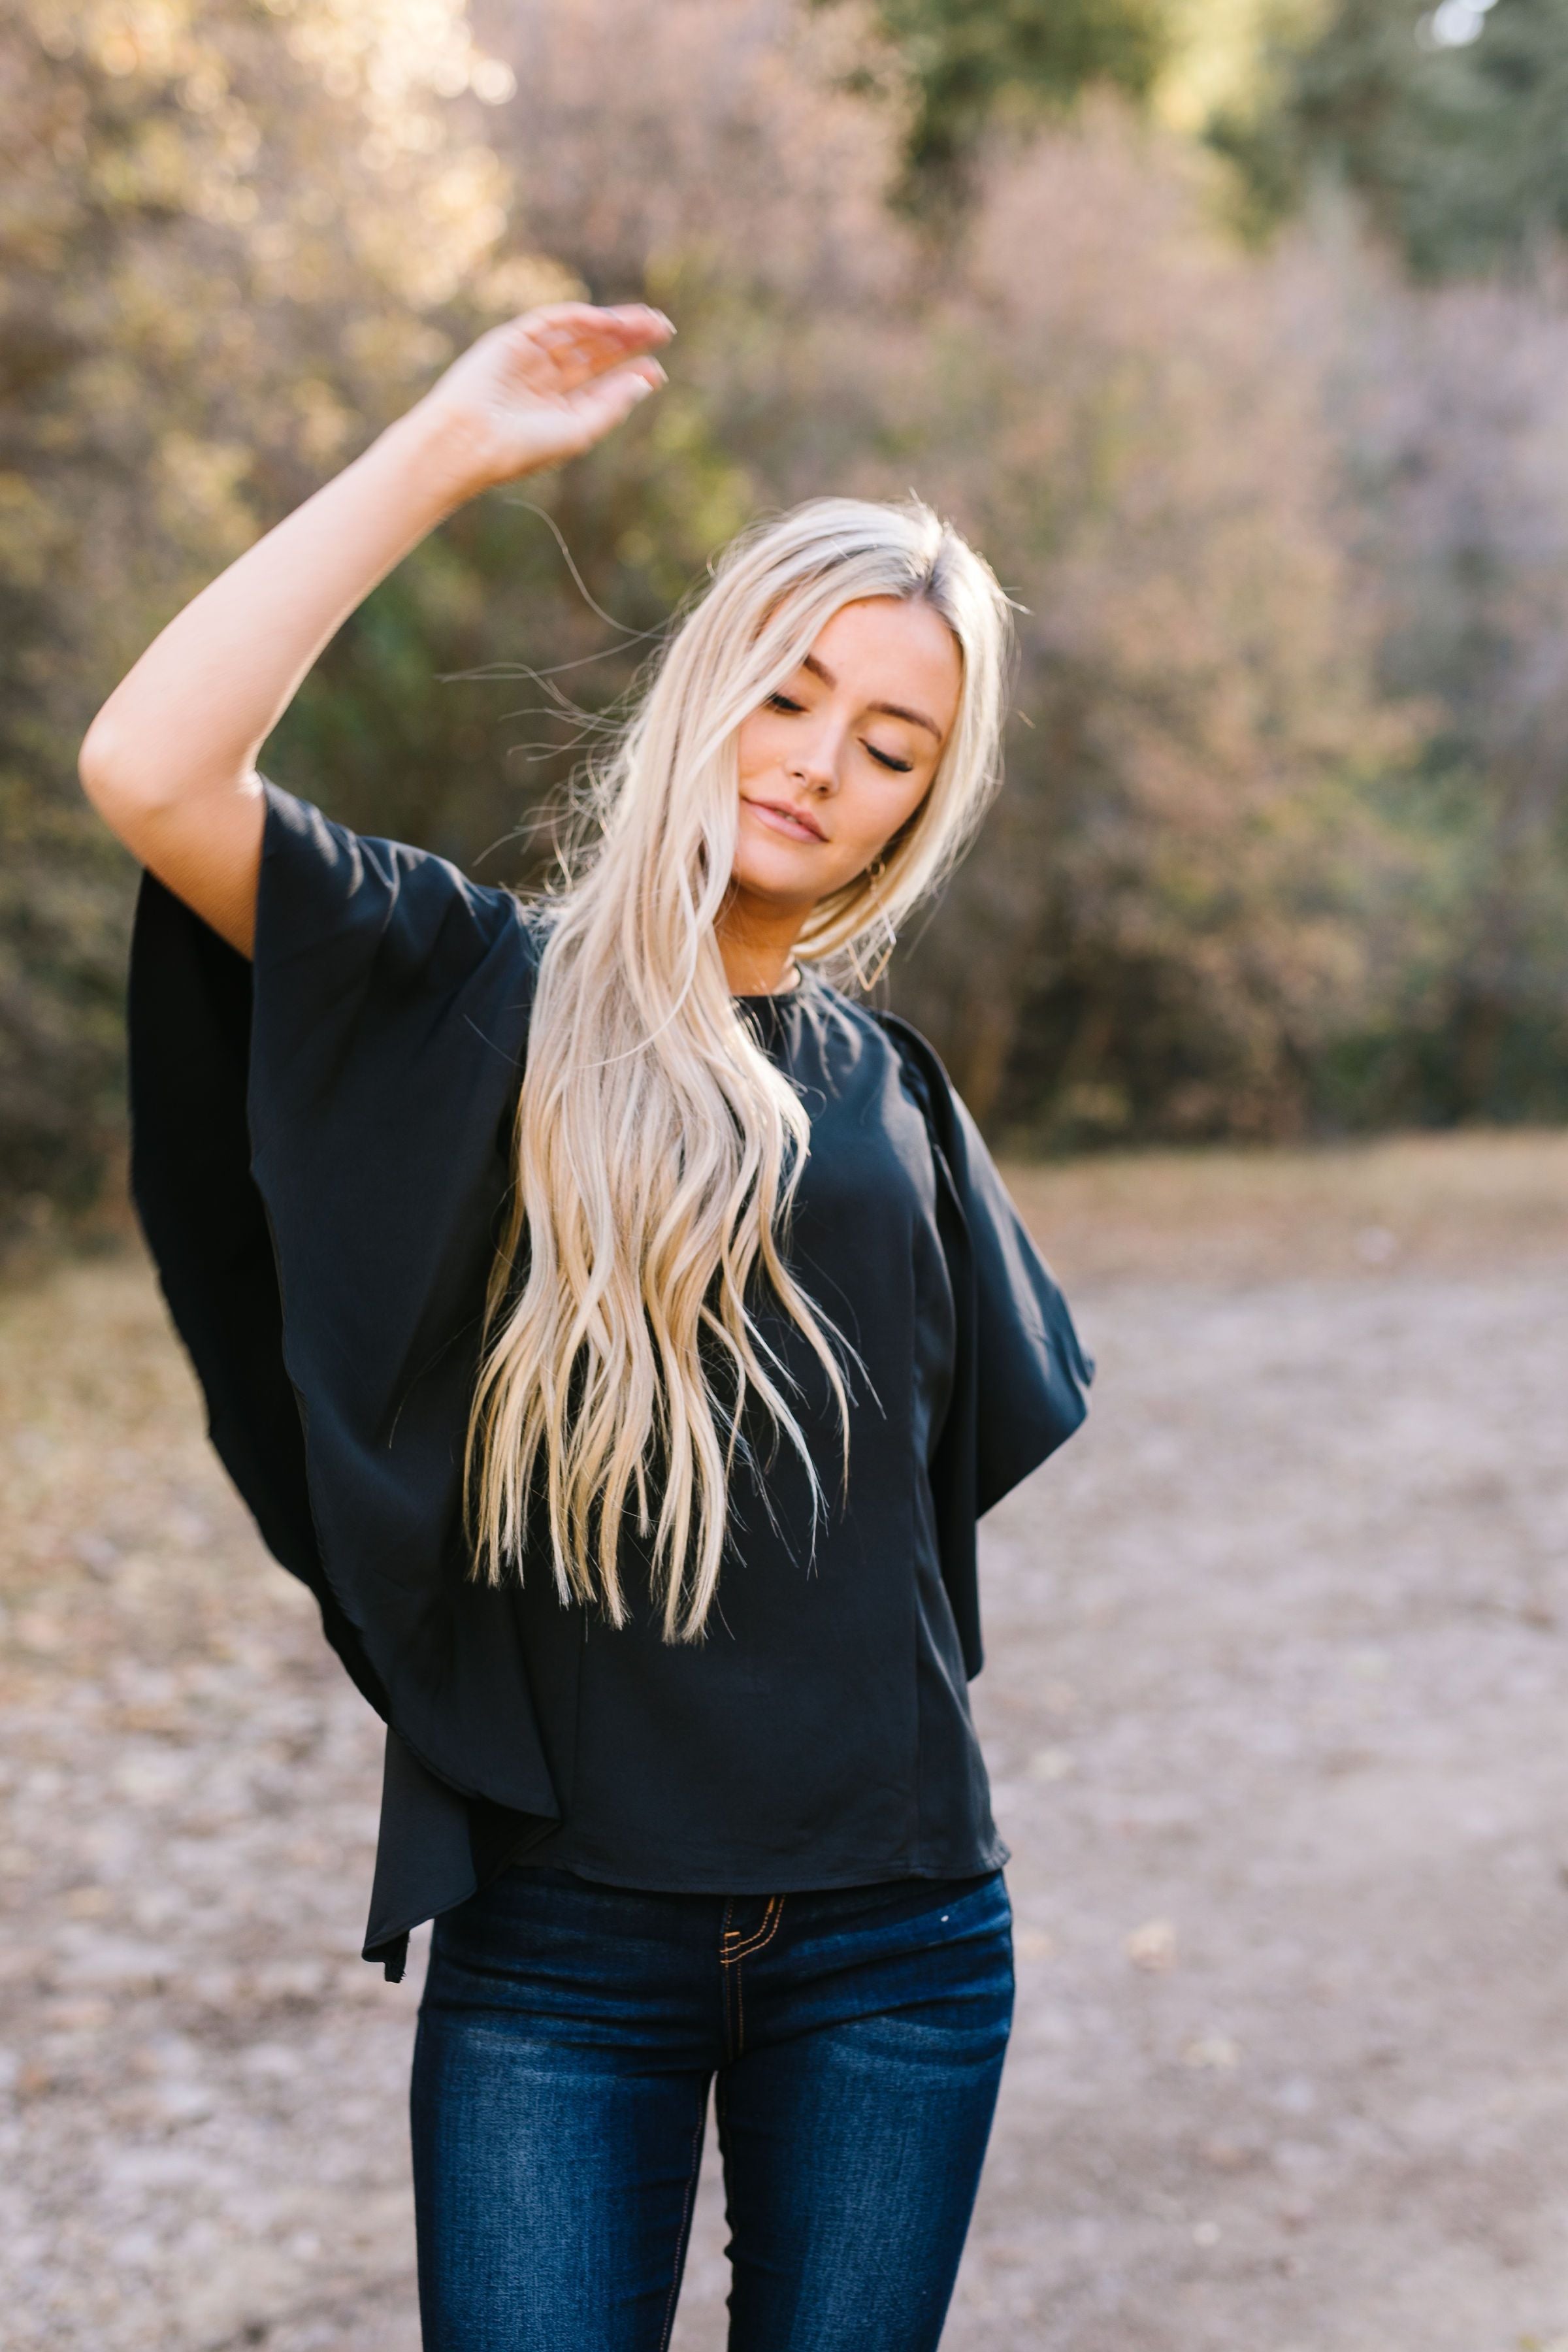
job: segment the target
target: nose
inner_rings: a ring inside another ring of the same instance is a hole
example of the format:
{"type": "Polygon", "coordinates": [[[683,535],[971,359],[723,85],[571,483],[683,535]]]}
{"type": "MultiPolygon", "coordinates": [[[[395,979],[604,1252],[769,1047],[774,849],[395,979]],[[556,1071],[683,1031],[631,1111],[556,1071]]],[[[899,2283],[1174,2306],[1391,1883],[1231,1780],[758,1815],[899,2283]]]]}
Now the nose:
{"type": "Polygon", "coordinates": [[[788,770],[791,779],[816,797],[826,797],[837,790],[842,730],[824,714],[816,728],[801,729],[792,743],[788,770]]]}

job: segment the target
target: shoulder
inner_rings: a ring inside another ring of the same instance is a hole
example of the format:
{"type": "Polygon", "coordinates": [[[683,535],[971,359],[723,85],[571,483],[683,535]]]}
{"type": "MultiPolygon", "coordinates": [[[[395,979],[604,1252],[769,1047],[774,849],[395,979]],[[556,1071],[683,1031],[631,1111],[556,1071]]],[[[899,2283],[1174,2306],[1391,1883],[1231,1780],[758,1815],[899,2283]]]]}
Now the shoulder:
{"type": "Polygon", "coordinates": [[[937,1052],[922,1033],[905,1018],[885,1008],[867,1008],[867,1017],[873,1022],[900,1058],[918,1067],[923,1076],[938,1083],[943,1095],[954,1094],[952,1081],[937,1052]]]}
{"type": "Polygon", "coordinates": [[[942,1067],[934,1049],[914,1026],[900,1016],[843,991],[819,971],[812,970],[809,983],[815,1001],[863,1039],[900,1056],[918,1059],[939,1070],[942,1067]]]}
{"type": "Polygon", "coordinates": [[[934,1046],[912,1023],[886,1008],[868,1008],[868,1015],[876,1024],[888,1047],[899,1059],[908,1083],[919,1098],[949,1160],[962,1154],[964,1129],[973,1126],[952,1079],[934,1046]]]}
{"type": "Polygon", "coordinates": [[[264,778],[267,806],[257,919],[257,962],[261,969],[320,953],[337,964],[418,971],[431,981],[451,980],[495,954],[532,968],[541,950],[538,912],[510,887],[479,882],[448,859],[419,845],[359,832],[329,817],[314,804],[264,778]]]}
{"type": "Polygon", "coordinates": [[[912,1024],[894,1013],[847,994],[819,973],[812,972],[811,983],[815,1003],[857,1042],[859,1050],[881,1056],[898,1071],[905,1087],[923,1113],[936,1140],[950,1158],[962,1148],[960,1124],[969,1118],[937,1051],[912,1024]]]}

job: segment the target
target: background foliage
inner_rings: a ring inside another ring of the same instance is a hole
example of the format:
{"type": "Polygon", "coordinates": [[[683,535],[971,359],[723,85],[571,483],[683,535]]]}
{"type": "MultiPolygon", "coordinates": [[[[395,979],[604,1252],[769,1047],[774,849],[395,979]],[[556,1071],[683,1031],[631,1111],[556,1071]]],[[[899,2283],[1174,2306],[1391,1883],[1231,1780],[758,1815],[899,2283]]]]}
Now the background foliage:
{"type": "Polygon", "coordinates": [[[353,455],[488,320],[558,290],[658,299],[680,324],[669,389],[592,460],[478,501],[400,568],[335,640],[264,754],[268,771],[354,824],[425,841],[494,878],[523,877],[540,850],[531,825],[713,551],[754,512],[826,488],[927,495],[976,535],[1023,609],[1008,791],[981,845],[895,967],[892,984],[996,1130],[1035,1144],[1560,1115],[1568,1108],[1568,486],[1560,85],[1568,66],[1568,0],[1263,5],[1199,136],[1175,95],[1203,84],[1206,12],[1168,0],[16,0],[0,31],[0,1196],[86,1200],[119,1148],[119,993],[133,871],[79,800],[74,751],[93,709],[158,627],[225,561],[353,455]],[[573,583],[557,532],[605,615],[573,583]]]}

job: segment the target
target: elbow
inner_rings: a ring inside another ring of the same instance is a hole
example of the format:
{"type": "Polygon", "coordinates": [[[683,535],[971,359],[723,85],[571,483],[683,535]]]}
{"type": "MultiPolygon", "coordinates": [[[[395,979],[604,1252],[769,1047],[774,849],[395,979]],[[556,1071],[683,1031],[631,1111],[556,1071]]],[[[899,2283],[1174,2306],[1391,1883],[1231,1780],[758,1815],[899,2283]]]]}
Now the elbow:
{"type": "Polygon", "coordinates": [[[78,777],[86,798],[112,826],[119,816],[136,804],[138,799],[123,745],[117,740],[113,722],[100,710],[84,736],[78,755],[78,777]]]}
{"type": "Polygon", "coordinates": [[[131,741],[107,705],[90,724],[78,751],[78,776],[83,793],[109,826],[140,856],[146,826],[156,823],[182,795],[177,780],[170,775],[167,761],[150,764],[144,749],[131,741]]]}
{"type": "Polygon", "coordinates": [[[251,761],[196,771],[165,742],[153,751],[142,730],[127,729],[113,712],[112,697],[89,725],[78,751],[78,776],[84,795],[112,828],[135,847],[133,835],[176,814],[196,802],[253,791],[258,785],[251,761]]]}

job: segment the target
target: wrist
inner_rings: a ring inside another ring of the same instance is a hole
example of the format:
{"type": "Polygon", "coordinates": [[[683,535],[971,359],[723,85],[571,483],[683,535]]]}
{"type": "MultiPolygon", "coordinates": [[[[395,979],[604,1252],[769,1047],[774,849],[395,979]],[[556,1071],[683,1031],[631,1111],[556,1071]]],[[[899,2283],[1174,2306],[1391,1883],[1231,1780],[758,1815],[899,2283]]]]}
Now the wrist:
{"type": "Polygon", "coordinates": [[[461,431],[423,399],[386,426],[364,454],[376,456],[395,473],[400,485],[410,494],[433,526],[488,487],[461,431]]]}

